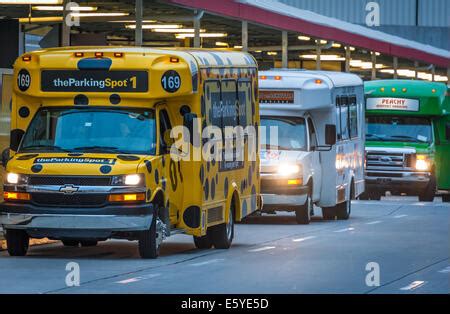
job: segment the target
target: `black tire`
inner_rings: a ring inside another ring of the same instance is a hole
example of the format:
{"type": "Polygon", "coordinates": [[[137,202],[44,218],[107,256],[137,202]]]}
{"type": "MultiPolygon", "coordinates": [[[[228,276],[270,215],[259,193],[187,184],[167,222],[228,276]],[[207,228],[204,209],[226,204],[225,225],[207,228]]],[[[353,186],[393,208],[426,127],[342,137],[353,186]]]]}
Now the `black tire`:
{"type": "Polygon", "coordinates": [[[322,215],[324,220],[334,220],[336,215],[335,212],[335,208],[333,207],[323,207],[322,210],[322,215]]]}
{"type": "Polygon", "coordinates": [[[425,190],[419,194],[419,201],[422,202],[433,202],[436,192],[436,179],[433,175],[430,179],[430,181],[425,190]]]}
{"type": "Polygon", "coordinates": [[[78,247],[80,243],[80,241],[76,240],[62,240],[63,245],[67,247],[78,247]]]}
{"type": "Polygon", "coordinates": [[[29,237],[27,233],[25,231],[21,230],[16,230],[8,229],[5,236],[7,244],[7,250],[10,256],[25,256],[27,253],[29,246],[29,237]]]}
{"type": "Polygon", "coordinates": [[[450,194],[444,194],[446,195],[442,195],[442,202],[450,202],[450,194]]]}
{"type": "Polygon", "coordinates": [[[82,247],[90,247],[97,246],[98,242],[97,240],[81,240],[80,243],[82,247]]]}
{"type": "Polygon", "coordinates": [[[209,233],[213,244],[216,249],[229,249],[232,243],[234,236],[234,209],[235,211],[234,203],[234,199],[230,207],[229,218],[229,222],[220,224],[209,228],[209,233]]]}
{"type": "Polygon", "coordinates": [[[351,212],[351,200],[347,200],[349,201],[346,201],[337,205],[335,209],[336,211],[336,216],[338,220],[345,220],[349,219],[351,212]]]}
{"type": "Polygon", "coordinates": [[[159,256],[160,246],[157,242],[157,235],[156,224],[158,212],[158,207],[156,210],[149,230],[144,231],[140,232],[139,237],[139,241],[138,245],[141,258],[146,259],[154,259],[159,256]]]}
{"type": "Polygon", "coordinates": [[[313,207],[313,202],[310,193],[309,194],[308,192],[306,201],[304,205],[296,206],[295,210],[296,218],[296,222],[299,224],[305,225],[310,223],[311,219],[311,214],[313,207]]]}
{"type": "Polygon", "coordinates": [[[194,242],[195,245],[197,249],[210,249],[213,245],[210,234],[209,232],[204,236],[199,237],[193,236],[194,242]]]}

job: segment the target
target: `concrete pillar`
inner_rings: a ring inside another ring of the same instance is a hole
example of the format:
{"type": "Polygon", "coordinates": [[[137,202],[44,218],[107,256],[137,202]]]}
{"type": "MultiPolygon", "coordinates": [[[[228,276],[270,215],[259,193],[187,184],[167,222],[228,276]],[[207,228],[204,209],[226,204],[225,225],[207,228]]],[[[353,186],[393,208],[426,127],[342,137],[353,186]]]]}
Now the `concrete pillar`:
{"type": "Polygon", "coordinates": [[[393,78],[396,79],[398,78],[398,57],[393,57],[393,68],[394,72],[393,74],[393,78]]]}
{"type": "Polygon", "coordinates": [[[70,36],[71,24],[67,22],[68,14],[70,13],[69,8],[67,5],[70,1],[71,0],[64,0],[63,3],[63,20],[61,24],[61,29],[60,46],[64,47],[65,46],[70,46],[70,36]]]}
{"type": "Polygon", "coordinates": [[[248,22],[246,21],[242,21],[242,51],[247,52],[248,50],[248,22]]]}
{"type": "Polygon", "coordinates": [[[142,29],[143,13],[143,0],[135,0],[135,15],[136,19],[135,38],[135,46],[142,46],[143,42],[143,33],[142,29]]]}
{"type": "Polygon", "coordinates": [[[286,31],[282,31],[282,68],[288,68],[288,32],[286,31]]]}
{"type": "Polygon", "coordinates": [[[351,55],[351,51],[349,46],[346,46],[345,49],[345,72],[350,72],[350,67],[351,55]]]}
{"type": "Polygon", "coordinates": [[[316,46],[316,70],[320,71],[321,69],[321,48],[319,43],[317,43],[316,46]]]}
{"type": "Polygon", "coordinates": [[[418,71],[419,63],[418,61],[414,61],[415,78],[417,81],[418,77],[418,71]]]}
{"type": "Polygon", "coordinates": [[[375,52],[371,52],[371,60],[372,64],[371,75],[371,80],[376,80],[376,54],[375,52]]]}
{"type": "Polygon", "coordinates": [[[433,83],[435,80],[435,65],[431,65],[431,69],[432,79],[433,83]]]}
{"type": "Polygon", "coordinates": [[[196,48],[200,48],[201,46],[200,28],[200,19],[194,19],[194,47],[196,48]]]}

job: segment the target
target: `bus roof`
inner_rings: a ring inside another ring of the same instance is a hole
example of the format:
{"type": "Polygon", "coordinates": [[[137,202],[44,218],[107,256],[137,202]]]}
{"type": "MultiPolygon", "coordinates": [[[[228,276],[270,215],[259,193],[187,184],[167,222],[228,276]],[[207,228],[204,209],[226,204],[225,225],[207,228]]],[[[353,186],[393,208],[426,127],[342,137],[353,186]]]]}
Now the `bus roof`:
{"type": "Polygon", "coordinates": [[[414,110],[406,107],[404,110],[398,109],[394,109],[388,106],[381,109],[377,106],[368,106],[367,112],[371,113],[388,113],[420,115],[446,115],[450,114],[450,105],[448,95],[448,88],[444,83],[424,81],[414,80],[378,80],[374,81],[369,81],[364,83],[365,93],[368,98],[376,98],[381,100],[386,99],[406,99],[408,102],[415,101],[419,104],[414,106],[414,110]]]}
{"type": "Polygon", "coordinates": [[[257,65],[256,61],[250,54],[243,52],[227,50],[202,49],[198,48],[157,48],[137,47],[121,46],[103,47],[81,46],[72,46],[70,47],[60,47],[34,51],[26,54],[49,55],[56,54],[60,55],[61,53],[70,52],[117,52],[146,55],[147,54],[167,55],[168,54],[180,57],[186,60],[195,59],[199,67],[256,67],[257,65]]]}
{"type": "Polygon", "coordinates": [[[259,72],[259,78],[266,76],[269,80],[260,80],[260,88],[277,88],[272,86],[274,82],[269,79],[277,76],[281,77],[280,82],[281,87],[285,89],[306,89],[310,87],[308,83],[312,80],[321,80],[330,90],[337,87],[358,86],[363,85],[363,81],[358,75],[340,72],[326,71],[313,71],[297,69],[276,69],[272,70],[259,72]]]}

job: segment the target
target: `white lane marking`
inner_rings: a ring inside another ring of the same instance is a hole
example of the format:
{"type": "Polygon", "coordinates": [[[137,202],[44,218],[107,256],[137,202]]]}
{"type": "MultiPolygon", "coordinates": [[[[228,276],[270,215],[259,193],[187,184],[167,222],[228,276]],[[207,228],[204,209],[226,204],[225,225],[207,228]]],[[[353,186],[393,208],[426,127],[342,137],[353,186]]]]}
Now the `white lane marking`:
{"type": "Polygon", "coordinates": [[[201,262],[190,264],[188,265],[191,266],[201,266],[213,263],[219,262],[225,260],[223,259],[213,259],[211,260],[206,261],[202,262],[201,262]]]}
{"type": "Polygon", "coordinates": [[[291,241],[296,242],[302,242],[307,240],[316,238],[316,236],[306,236],[308,237],[294,239],[291,241]]]}
{"type": "Polygon", "coordinates": [[[151,279],[159,276],[162,274],[147,274],[149,275],[145,275],[131,278],[115,282],[115,283],[122,284],[127,284],[137,282],[142,280],[151,279]]]}
{"type": "Polygon", "coordinates": [[[378,220],[376,221],[374,221],[366,223],[366,225],[372,225],[377,224],[383,222],[378,220]]]}
{"type": "Polygon", "coordinates": [[[409,215],[403,214],[401,215],[397,215],[392,218],[394,218],[399,219],[397,218],[402,218],[407,216],[409,215]]]}
{"type": "Polygon", "coordinates": [[[272,246],[266,246],[264,247],[263,247],[255,249],[250,250],[247,252],[259,252],[273,249],[276,247],[272,246]]]}
{"type": "Polygon", "coordinates": [[[356,230],[352,227],[348,227],[350,228],[339,229],[341,230],[335,230],[334,232],[338,233],[350,231],[356,230]]]}
{"type": "Polygon", "coordinates": [[[418,288],[422,286],[427,282],[425,281],[415,281],[410,284],[404,287],[403,287],[399,289],[405,291],[409,290],[413,290],[418,288]]]}
{"type": "Polygon", "coordinates": [[[447,267],[439,271],[439,273],[450,273],[450,266],[447,267]]]}

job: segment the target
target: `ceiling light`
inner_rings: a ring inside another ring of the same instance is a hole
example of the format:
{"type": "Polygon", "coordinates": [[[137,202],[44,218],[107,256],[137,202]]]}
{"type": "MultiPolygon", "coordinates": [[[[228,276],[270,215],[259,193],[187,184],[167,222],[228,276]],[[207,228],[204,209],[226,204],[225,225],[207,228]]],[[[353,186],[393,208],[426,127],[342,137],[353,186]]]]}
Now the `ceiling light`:
{"type": "Polygon", "coordinates": [[[266,55],[272,56],[276,56],[278,53],[274,51],[270,51],[266,53],[268,54],[266,55]]]}
{"type": "Polygon", "coordinates": [[[225,47],[229,47],[229,44],[225,42],[216,42],[215,44],[216,46],[225,47]]]}
{"type": "Polygon", "coordinates": [[[71,16],[74,17],[110,17],[125,16],[129,15],[129,13],[119,12],[97,12],[95,13],[71,13],[71,16]]]}
{"type": "MultiPolygon", "coordinates": [[[[155,28],[157,29],[152,29],[152,32],[163,33],[194,33],[195,30],[191,28],[183,28],[175,29],[177,28],[172,29],[168,28],[155,28]]],[[[206,31],[205,29],[200,29],[201,34],[202,33],[206,31]]]]}
{"type": "MultiPolygon", "coordinates": [[[[39,11],[63,11],[63,6],[32,6],[32,10],[39,11]]],[[[70,9],[72,11],[96,11],[97,9],[97,7],[89,6],[71,6],[70,9]]]]}
{"type": "MultiPolygon", "coordinates": [[[[345,58],[338,55],[320,55],[320,60],[323,61],[345,61],[345,58]]],[[[317,60],[317,55],[300,55],[301,58],[308,59],[317,60]]]]}
{"type": "Polygon", "coordinates": [[[298,36],[298,39],[304,41],[308,41],[312,39],[310,37],[301,35],[302,36],[298,36]]]}
{"type": "Polygon", "coordinates": [[[234,48],[237,49],[241,49],[244,47],[240,45],[235,45],[234,48]]]}
{"type": "MultiPolygon", "coordinates": [[[[183,25],[175,24],[151,24],[149,25],[142,25],[142,29],[180,29],[184,26],[183,25]]],[[[136,28],[136,24],[131,24],[124,26],[129,29],[134,29],[136,28]]]]}
{"type": "MultiPolygon", "coordinates": [[[[200,37],[203,38],[210,38],[221,37],[225,37],[229,35],[226,33],[200,33],[200,37]]],[[[174,36],[178,39],[192,38],[196,35],[192,33],[184,33],[182,34],[177,34],[174,36]]]]}
{"type": "Polygon", "coordinates": [[[340,48],[341,46],[341,44],[337,43],[333,43],[332,46],[334,48],[340,48]]]}
{"type": "Polygon", "coordinates": [[[15,5],[22,4],[62,4],[63,2],[63,0],[0,0],[0,4],[17,4],[15,5]]]}

